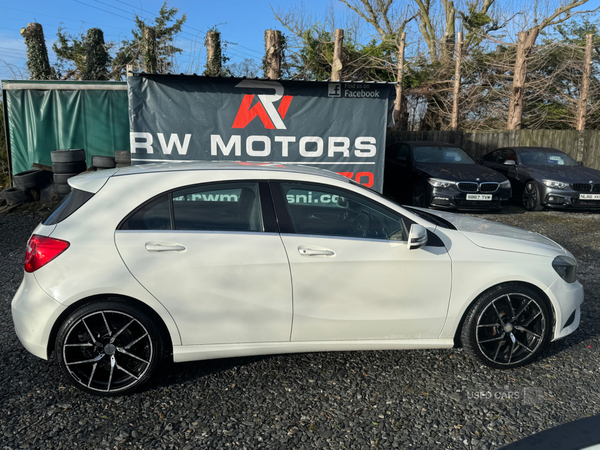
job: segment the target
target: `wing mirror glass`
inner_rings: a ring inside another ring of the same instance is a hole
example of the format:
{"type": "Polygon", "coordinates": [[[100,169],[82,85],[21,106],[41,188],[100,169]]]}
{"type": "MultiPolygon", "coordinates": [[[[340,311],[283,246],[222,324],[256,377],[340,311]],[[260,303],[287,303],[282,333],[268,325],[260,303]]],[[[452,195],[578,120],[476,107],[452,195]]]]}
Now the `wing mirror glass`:
{"type": "Polygon", "coordinates": [[[409,234],[408,241],[407,245],[409,250],[418,249],[425,246],[428,238],[427,234],[427,230],[421,225],[417,224],[413,224],[410,228],[409,234]]]}
{"type": "Polygon", "coordinates": [[[516,166],[516,161],[512,160],[505,160],[503,164],[509,166],[516,166]]]}

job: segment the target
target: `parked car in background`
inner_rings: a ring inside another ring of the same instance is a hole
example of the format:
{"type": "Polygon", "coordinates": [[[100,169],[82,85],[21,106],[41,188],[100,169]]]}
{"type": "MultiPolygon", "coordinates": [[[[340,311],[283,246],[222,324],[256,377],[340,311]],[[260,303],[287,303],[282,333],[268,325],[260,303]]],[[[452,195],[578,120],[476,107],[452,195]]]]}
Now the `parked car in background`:
{"type": "Polygon", "coordinates": [[[209,162],[146,165],[88,173],[68,179],[73,190],[51,216],[35,229],[27,246],[23,281],[12,302],[12,315],[18,337],[28,351],[47,360],[53,352],[66,377],[81,390],[102,395],[119,395],[139,388],[165,359],[179,362],[227,357],[297,352],[465,347],[479,361],[493,368],[513,368],[533,361],[546,343],[571,334],[579,325],[583,286],[576,280],[577,264],[572,254],[556,243],[536,233],[446,212],[403,207],[336,173],[310,168],[209,162]]]}
{"type": "Polygon", "coordinates": [[[538,211],[546,208],[600,208],[600,171],[584,167],[582,163],[576,161],[568,155],[557,149],[538,147],[505,147],[486,154],[480,159],[482,164],[493,169],[506,176],[510,181],[515,199],[521,199],[525,208],[530,211],[538,211]]]}
{"type": "Polygon", "coordinates": [[[457,145],[435,142],[416,142],[399,142],[388,147],[386,151],[384,183],[384,194],[402,203],[407,203],[420,207],[433,207],[441,209],[476,210],[501,209],[503,204],[508,204],[511,197],[510,183],[506,177],[493,170],[479,164],[457,145]]]}

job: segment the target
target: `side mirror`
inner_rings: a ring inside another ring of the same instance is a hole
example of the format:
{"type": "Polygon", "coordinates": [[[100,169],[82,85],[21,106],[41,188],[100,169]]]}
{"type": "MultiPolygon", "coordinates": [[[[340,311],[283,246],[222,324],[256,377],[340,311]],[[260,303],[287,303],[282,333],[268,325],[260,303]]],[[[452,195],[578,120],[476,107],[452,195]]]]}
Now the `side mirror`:
{"type": "Polygon", "coordinates": [[[583,166],[583,162],[581,161],[577,161],[576,164],[578,166],[583,166]]]}
{"type": "Polygon", "coordinates": [[[408,250],[418,249],[425,246],[427,243],[428,236],[427,235],[427,230],[422,225],[416,224],[412,224],[409,232],[408,243],[408,250]]]}
{"type": "Polygon", "coordinates": [[[512,160],[505,160],[503,164],[503,165],[512,166],[516,166],[516,161],[512,160]]]}

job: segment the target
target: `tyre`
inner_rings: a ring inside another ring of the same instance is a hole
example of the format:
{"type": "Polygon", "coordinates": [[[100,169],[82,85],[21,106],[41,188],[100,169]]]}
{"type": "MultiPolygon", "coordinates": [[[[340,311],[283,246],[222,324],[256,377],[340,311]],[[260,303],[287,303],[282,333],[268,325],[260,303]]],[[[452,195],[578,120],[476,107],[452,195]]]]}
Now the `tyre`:
{"type": "Polygon", "coordinates": [[[131,160],[131,155],[130,151],[124,150],[116,150],[114,155],[115,161],[117,164],[121,163],[125,163],[130,166],[131,160]]]}
{"type": "Polygon", "coordinates": [[[85,161],[79,162],[60,162],[52,164],[52,170],[54,174],[79,173],[83,172],[87,169],[85,161]]]}
{"type": "Polygon", "coordinates": [[[30,189],[43,186],[49,181],[49,175],[46,171],[37,169],[25,171],[14,175],[13,178],[14,187],[20,190],[30,189]]]}
{"type": "Polygon", "coordinates": [[[61,183],[59,184],[57,183],[55,184],[56,188],[56,193],[60,196],[62,196],[66,195],[70,193],[72,189],[70,185],[61,183]]]}
{"type": "Polygon", "coordinates": [[[84,149],[67,149],[63,150],[56,150],[51,152],[51,161],[54,163],[60,163],[81,162],[85,161],[86,158],[84,149]]]}
{"type": "Polygon", "coordinates": [[[425,188],[421,182],[418,182],[412,186],[411,191],[411,202],[413,206],[420,207],[427,207],[425,199],[426,195],[425,188]]]}
{"type": "Polygon", "coordinates": [[[509,283],[492,289],[483,294],[472,306],[466,316],[461,333],[461,340],[468,353],[489,367],[501,369],[508,369],[517,367],[527,364],[535,359],[549,339],[552,320],[546,300],[536,291],[526,286],[515,283],[509,283]]]}
{"type": "Polygon", "coordinates": [[[53,175],[53,179],[54,183],[59,184],[67,184],[68,182],[67,180],[72,177],[78,175],[78,173],[56,173],[53,175]]]}
{"type": "Polygon", "coordinates": [[[129,163],[116,163],[116,168],[130,167],[132,165],[129,163]]]}
{"type": "Polygon", "coordinates": [[[157,327],[145,313],[125,303],[117,301],[102,301],[89,304],[73,312],[60,327],[55,344],[55,351],[58,362],[68,379],[78,388],[86,392],[107,396],[127,394],[139,389],[152,375],[162,358],[164,345],[157,327]]]}
{"type": "Polygon", "coordinates": [[[96,168],[100,168],[104,169],[109,168],[114,168],[116,164],[115,159],[114,157],[95,155],[93,156],[92,157],[92,166],[96,168]]]}
{"type": "Polygon", "coordinates": [[[4,198],[8,205],[17,205],[25,202],[29,199],[25,191],[13,187],[6,189],[3,193],[4,198]]]}
{"type": "Polygon", "coordinates": [[[541,204],[539,189],[535,181],[531,180],[525,184],[523,191],[523,204],[524,208],[528,211],[539,211],[543,210],[543,206],[541,204]]]}

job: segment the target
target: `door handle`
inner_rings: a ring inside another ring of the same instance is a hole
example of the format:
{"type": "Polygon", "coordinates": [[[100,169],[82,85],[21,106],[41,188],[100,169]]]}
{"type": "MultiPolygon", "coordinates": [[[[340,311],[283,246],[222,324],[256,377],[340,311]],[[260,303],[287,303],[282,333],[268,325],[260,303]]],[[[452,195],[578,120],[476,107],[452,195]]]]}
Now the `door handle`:
{"type": "Polygon", "coordinates": [[[331,250],[325,249],[314,249],[306,247],[301,246],[297,248],[299,252],[302,256],[335,256],[335,252],[331,250]]]}
{"type": "Polygon", "coordinates": [[[146,250],[150,252],[181,252],[186,250],[186,247],[182,245],[174,243],[163,243],[149,242],[145,244],[146,250]]]}

